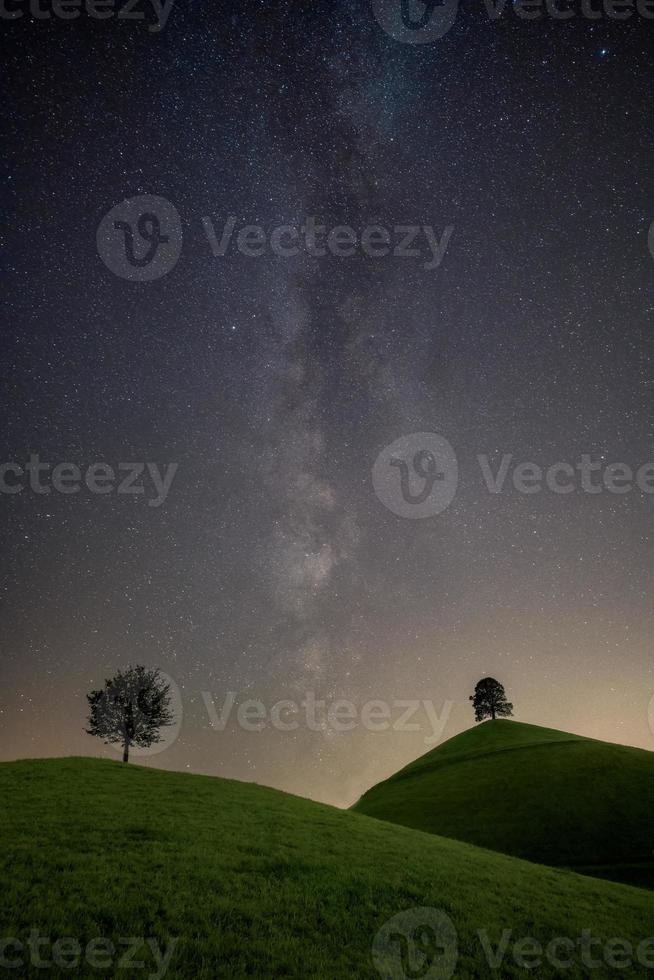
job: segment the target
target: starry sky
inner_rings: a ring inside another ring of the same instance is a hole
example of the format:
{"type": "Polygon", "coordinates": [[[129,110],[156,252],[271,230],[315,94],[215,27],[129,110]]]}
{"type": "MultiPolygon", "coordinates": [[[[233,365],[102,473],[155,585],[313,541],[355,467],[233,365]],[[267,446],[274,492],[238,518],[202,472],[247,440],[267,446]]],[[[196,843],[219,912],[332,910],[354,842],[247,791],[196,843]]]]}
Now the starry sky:
{"type": "Polygon", "coordinates": [[[477,456],[549,465],[582,457],[637,468],[654,460],[653,399],[654,258],[647,247],[654,197],[651,173],[654,27],[652,20],[520,20],[511,7],[491,21],[482,4],[463,3],[452,29],[430,43],[404,43],[382,27],[378,2],[177,2],[161,31],[148,30],[153,21],[18,18],[4,23],[5,193],[1,460],[23,465],[33,454],[52,465],[141,461],[178,467],[162,506],[150,506],[151,494],[22,492],[0,495],[3,518],[1,629],[0,758],[116,753],[84,733],[87,692],[128,662],[161,667],[178,686],[184,717],[176,740],[143,763],[256,781],[341,806],[430,747],[424,712],[419,731],[310,729],[248,731],[231,719],[222,732],[211,726],[206,702],[300,700],[309,692],[328,703],[427,699],[447,715],[443,738],[474,723],[468,697],[478,679],[491,673],[504,683],[519,720],[654,749],[647,708],[654,693],[652,494],[518,493],[509,479],[503,493],[488,492],[477,456]],[[440,266],[427,270],[424,257],[349,255],[212,254],[203,218],[220,230],[229,216],[269,230],[316,216],[327,228],[414,225],[454,229],[440,266]],[[386,446],[415,433],[437,433],[453,447],[460,471],[455,498],[444,511],[418,520],[392,512],[374,490],[372,468],[386,446]],[[145,194],[164,198],[179,214],[184,240],[175,266],[154,281],[130,281],[112,271],[98,250],[98,227],[116,204],[145,194]]]}

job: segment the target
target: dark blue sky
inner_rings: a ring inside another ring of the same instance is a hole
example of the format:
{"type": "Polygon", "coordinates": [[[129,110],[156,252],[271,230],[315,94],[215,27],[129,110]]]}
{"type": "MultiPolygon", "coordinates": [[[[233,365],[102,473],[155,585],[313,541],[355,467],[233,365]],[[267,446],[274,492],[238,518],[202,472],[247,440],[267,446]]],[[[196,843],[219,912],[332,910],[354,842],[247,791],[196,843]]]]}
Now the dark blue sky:
{"type": "Polygon", "coordinates": [[[22,492],[0,496],[6,535],[3,548],[0,717],[3,758],[102,751],[84,732],[85,692],[128,661],[161,666],[181,687],[185,718],[179,738],[154,764],[249,778],[342,804],[425,749],[422,734],[211,731],[201,693],[259,698],[267,705],[308,692],[355,701],[425,698],[453,705],[445,736],[473,722],[466,698],[481,675],[501,677],[521,719],[654,748],[647,712],[653,690],[651,494],[556,494],[488,493],[476,457],[575,465],[583,454],[636,469],[654,459],[651,398],[654,259],[647,248],[654,207],[651,172],[654,20],[521,20],[510,7],[492,22],[481,4],[464,3],[450,31],[430,44],[402,44],[383,31],[369,3],[177,3],[160,32],[148,31],[149,21],[35,20],[29,13],[2,26],[7,48],[3,108],[8,183],[5,190],[2,461],[23,465],[33,453],[53,465],[135,462],[178,465],[164,504],[149,507],[151,495],[22,492]],[[231,214],[238,226],[301,226],[313,215],[325,226],[454,228],[441,265],[425,270],[426,244],[420,258],[350,256],[212,255],[202,218],[220,230],[231,214]],[[451,443],[460,465],[457,495],[444,513],[413,521],[383,507],[370,476],[378,454],[397,438],[437,432],[451,443]],[[180,216],[183,237],[178,262],[151,282],[127,281],[106,267],[95,244],[99,223],[120,201],[144,195],[163,197],[180,216]]]}

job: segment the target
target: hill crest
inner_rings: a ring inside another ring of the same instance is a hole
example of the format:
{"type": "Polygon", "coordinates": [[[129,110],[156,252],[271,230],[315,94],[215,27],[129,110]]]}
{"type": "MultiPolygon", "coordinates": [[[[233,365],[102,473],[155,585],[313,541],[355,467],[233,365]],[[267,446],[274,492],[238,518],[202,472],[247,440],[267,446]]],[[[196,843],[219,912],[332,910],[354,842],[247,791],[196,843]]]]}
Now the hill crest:
{"type": "Polygon", "coordinates": [[[376,818],[466,842],[541,863],[572,868],[628,882],[654,886],[653,833],[654,791],[654,752],[499,718],[483,723],[448,740],[365,792],[352,809],[376,818]]]}

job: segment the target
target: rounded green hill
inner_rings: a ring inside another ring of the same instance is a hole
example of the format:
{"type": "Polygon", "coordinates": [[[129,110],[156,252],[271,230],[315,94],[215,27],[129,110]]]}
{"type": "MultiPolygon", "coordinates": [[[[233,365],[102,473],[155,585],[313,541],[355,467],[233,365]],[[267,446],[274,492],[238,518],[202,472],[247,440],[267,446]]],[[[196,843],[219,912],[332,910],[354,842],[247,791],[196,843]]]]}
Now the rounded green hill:
{"type": "Polygon", "coordinates": [[[654,884],[654,753],[508,720],[494,720],[457,735],[366,792],[354,807],[356,811],[401,825],[468,842],[544,864],[571,867],[584,872],[640,884],[654,884]]]}
{"type": "MultiPolygon", "coordinates": [[[[523,979],[527,973],[518,955],[525,939],[545,950],[565,937],[573,946],[564,976],[570,980],[588,980],[583,935],[594,937],[599,966],[589,971],[598,980],[618,975],[610,965],[616,935],[628,946],[629,977],[651,976],[654,953],[650,894],[640,889],[548,868],[250,784],[91,759],[51,759],[0,764],[0,879],[4,883],[0,915],[0,948],[14,963],[13,976],[49,978],[115,976],[156,980],[275,978],[327,980],[380,980],[373,956],[379,934],[392,927],[387,952],[394,967],[382,976],[452,976],[459,980],[523,979]],[[52,960],[54,945],[65,937],[84,951],[100,939],[122,956],[135,942],[142,968],[132,969],[93,970],[84,958],[78,968],[34,965],[30,957],[30,936],[44,937],[43,959],[52,960]],[[456,972],[440,970],[441,947],[424,947],[435,969],[400,971],[408,940],[425,915],[448,920],[456,937],[456,972]],[[154,951],[171,956],[166,969],[155,961],[154,951]],[[399,915],[405,932],[394,929],[399,915]]],[[[563,974],[550,954],[538,956],[542,963],[533,975],[554,980],[563,974]]]]}

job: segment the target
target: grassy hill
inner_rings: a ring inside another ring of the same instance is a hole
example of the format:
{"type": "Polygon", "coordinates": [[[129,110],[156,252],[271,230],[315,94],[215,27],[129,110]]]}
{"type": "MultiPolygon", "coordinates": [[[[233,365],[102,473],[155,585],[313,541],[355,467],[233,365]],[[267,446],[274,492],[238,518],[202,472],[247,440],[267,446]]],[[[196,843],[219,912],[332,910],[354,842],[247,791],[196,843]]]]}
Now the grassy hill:
{"type": "Polygon", "coordinates": [[[461,840],[545,864],[570,867],[607,878],[654,886],[654,753],[506,720],[487,721],[450,739],[365,793],[353,810],[365,814],[424,831],[461,840]]]}
{"type": "MultiPolygon", "coordinates": [[[[649,892],[544,867],[249,784],[90,759],[63,759],[0,764],[0,935],[25,942],[31,929],[50,942],[71,936],[84,946],[94,938],[109,938],[124,953],[120,940],[142,936],[168,951],[171,936],[177,940],[166,976],[192,978],[394,978],[409,975],[400,967],[401,939],[389,940],[387,966],[377,971],[370,952],[381,925],[404,910],[432,907],[451,918],[458,942],[457,978],[524,977],[525,970],[514,957],[514,942],[531,936],[544,945],[557,936],[576,942],[586,929],[599,942],[592,954],[602,965],[591,971],[594,977],[627,975],[610,967],[612,948],[604,945],[617,936],[634,946],[628,976],[646,975],[646,956],[654,968],[654,943],[635,952],[640,943],[654,933],[649,892]],[[504,930],[512,930],[502,964],[491,970],[481,943],[497,946],[504,930]]],[[[138,941],[143,968],[70,969],[24,965],[12,975],[158,977],[151,948],[138,941]]],[[[565,977],[588,977],[582,945],[573,946],[565,977]]],[[[426,973],[419,955],[414,976],[448,978],[453,966],[426,973]]],[[[545,958],[538,977],[561,977],[561,970],[545,958]]],[[[405,923],[390,930],[411,936],[405,923]]],[[[39,952],[46,960],[52,956],[48,945],[39,952]]],[[[411,923],[419,925],[424,913],[416,912],[411,923]]],[[[10,957],[25,954],[12,945],[10,957]]]]}

